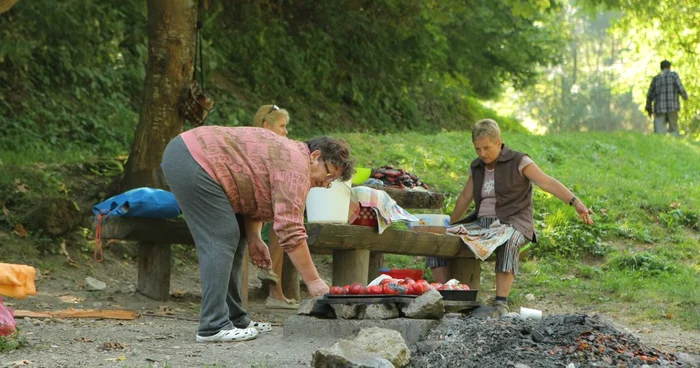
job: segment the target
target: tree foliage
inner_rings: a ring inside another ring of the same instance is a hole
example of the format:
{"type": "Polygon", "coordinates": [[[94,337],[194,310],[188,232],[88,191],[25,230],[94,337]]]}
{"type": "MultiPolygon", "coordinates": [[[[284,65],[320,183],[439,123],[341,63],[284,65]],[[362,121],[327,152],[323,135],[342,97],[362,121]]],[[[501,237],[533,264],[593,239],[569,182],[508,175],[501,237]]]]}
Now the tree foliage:
{"type": "Polygon", "coordinates": [[[526,89],[520,99],[521,113],[529,115],[549,132],[578,131],[602,131],[625,130],[648,131],[649,120],[642,114],[639,102],[635,102],[633,96],[633,86],[620,79],[627,71],[626,66],[627,60],[623,57],[626,37],[609,33],[611,26],[618,16],[614,13],[588,14],[570,5],[562,7],[561,16],[558,21],[563,32],[568,35],[568,44],[561,51],[561,64],[550,68],[543,68],[542,73],[544,77],[531,87],[526,89]]]}
{"type": "MultiPolygon", "coordinates": [[[[231,0],[210,2],[209,10],[202,14],[207,91],[217,103],[208,123],[226,125],[248,125],[258,105],[273,102],[292,111],[294,135],[341,130],[372,131],[462,129],[479,117],[498,117],[477,101],[499,95],[503,80],[522,87],[535,80],[535,66],[553,63],[562,37],[555,29],[544,26],[556,5],[542,0],[468,0],[460,1],[414,0],[342,1],[322,2],[310,0],[274,1],[231,0]]],[[[145,2],[132,0],[95,2],[79,0],[58,3],[46,0],[20,1],[0,18],[0,146],[9,149],[41,149],[46,146],[122,153],[131,140],[138,119],[147,57],[145,2]]],[[[505,128],[519,129],[514,120],[502,120],[505,128]]]]}
{"type": "Polygon", "coordinates": [[[635,100],[643,102],[651,80],[659,71],[659,63],[665,59],[672,61],[674,70],[680,75],[685,88],[691,97],[687,102],[682,102],[679,125],[686,134],[696,137],[700,136],[700,100],[695,97],[700,87],[700,29],[700,2],[688,0],[675,1],[667,0],[649,1],[639,0],[584,0],[580,3],[590,12],[595,12],[602,8],[620,11],[623,15],[615,24],[613,32],[618,35],[628,35],[622,57],[626,58],[628,67],[634,68],[638,67],[644,71],[631,76],[628,74],[626,82],[633,87],[635,100]]]}
{"type": "Polygon", "coordinates": [[[59,2],[41,1],[20,1],[9,11],[0,15],[0,128],[0,147],[18,151],[60,146],[69,149],[79,148],[94,151],[101,149],[123,149],[129,142],[128,133],[135,125],[144,75],[145,47],[145,5],[140,1],[119,1],[101,2],[79,1],[59,2]]]}

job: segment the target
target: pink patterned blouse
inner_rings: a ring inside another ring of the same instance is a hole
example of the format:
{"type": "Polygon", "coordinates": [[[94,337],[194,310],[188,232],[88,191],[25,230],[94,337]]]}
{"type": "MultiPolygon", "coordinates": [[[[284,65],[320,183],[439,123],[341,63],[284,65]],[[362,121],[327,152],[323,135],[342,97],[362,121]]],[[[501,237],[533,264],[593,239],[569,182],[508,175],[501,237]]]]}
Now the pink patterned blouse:
{"type": "Polygon", "coordinates": [[[180,134],[193,157],[212,178],[222,186],[231,203],[235,213],[249,216],[253,219],[265,222],[275,221],[273,227],[279,238],[280,245],[286,252],[291,250],[306,240],[307,236],[303,221],[306,198],[311,187],[310,176],[310,152],[306,144],[288,139],[266,129],[249,127],[202,126],[180,134]]]}

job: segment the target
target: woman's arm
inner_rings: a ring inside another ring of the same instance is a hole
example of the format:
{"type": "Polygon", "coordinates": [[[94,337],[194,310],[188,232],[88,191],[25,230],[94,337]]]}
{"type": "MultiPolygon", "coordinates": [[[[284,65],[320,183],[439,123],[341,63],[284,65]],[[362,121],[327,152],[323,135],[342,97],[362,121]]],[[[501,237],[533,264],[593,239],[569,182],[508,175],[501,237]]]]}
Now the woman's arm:
{"type": "Polygon", "coordinates": [[[468,208],[473,199],[473,181],[471,176],[470,176],[462,191],[458,197],[456,202],[455,207],[450,217],[450,222],[453,223],[461,219],[464,214],[468,208]]]}
{"type": "Polygon", "coordinates": [[[244,216],[244,224],[251,260],[256,266],[269,269],[272,265],[272,261],[270,256],[269,249],[262,239],[261,235],[261,231],[263,223],[261,221],[255,220],[247,216],[244,216]]]}
{"type": "Polygon", "coordinates": [[[575,196],[572,192],[557,180],[546,174],[533,162],[522,169],[522,174],[532,182],[545,191],[553,195],[566,203],[574,206],[581,219],[588,224],[593,224],[589,209],[584,205],[582,201],[575,196]]]}
{"type": "Polygon", "coordinates": [[[249,240],[258,238],[262,239],[261,234],[261,230],[263,225],[262,221],[255,220],[247,216],[244,216],[244,222],[246,237],[249,240]]]}
{"type": "Polygon", "coordinates": [[[313,262],[311,256],[307,242],[304,239],[301,244],[299,244],[288,252],[286,252],[296,269],[298,270],[308,289],[310,294],[314,297],[326,294],[329,290],[328,285],[321,279],[313,262]]]}

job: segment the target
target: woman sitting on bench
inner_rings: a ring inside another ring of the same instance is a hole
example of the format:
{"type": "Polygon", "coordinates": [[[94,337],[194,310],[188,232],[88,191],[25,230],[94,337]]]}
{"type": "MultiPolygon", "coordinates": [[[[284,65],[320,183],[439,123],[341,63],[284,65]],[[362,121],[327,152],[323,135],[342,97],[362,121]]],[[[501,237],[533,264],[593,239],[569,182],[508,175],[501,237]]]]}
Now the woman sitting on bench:
{"type": "MultiPolygon", "coordinates": [[[[479,238],[496,245],[496,296],[494,304],[497,316],[509,313],[508,298],[518,267],[520,248],[528,242],[536,242],[533,217],[532,183],[573,207],[586,224],[593,224],[588,208],[573,193],[557,180],[544,173],[527,154],[512,150],[502,142],[500,130],[496,122],[487,118],[477,122],[472,129],[472,139],[478,158],[472,161],[467,182],[458,198],[450,219],[452,223],[465,223],[466,230],[478,230],[479,238]],[[461,221],[457,221],[462,217],[473,200],[476,206],[475,211],[461,221]]],[[[447,260],[434,257],[426,257],[426,265],[431,268],[436,281],[444,283],[449,279],[447,260]]]]}
{"type": "Polygon", "coordinates": [[[182,133],[168,144],[163,155],[163,173],[184,214],[186,222],[195,242],[199,262],[202,293],[200,320],[196,339],[200,342],[245,341],[271,329],[270,324],[252,321],[242,306],[240,287],[242,266],[246,246],[248,246],[252,262],[259,267],[271,268],[271,260],[268,248],[261,238],[262,222],[274,222],[273,227],[279,238],[280,247],[287,253],[313,296],[325,295],[329,289],[316,270],[306,242],[307,236],[303,221],[306,198],[311,187],[329,187],[335,179],[349,180],[354,172],[354,164],[350,158],[349,146],[345,141],[324,137],[316,138],[304,143],[290,140],[264,128],[240,127],[202,126],[182,133]]]}

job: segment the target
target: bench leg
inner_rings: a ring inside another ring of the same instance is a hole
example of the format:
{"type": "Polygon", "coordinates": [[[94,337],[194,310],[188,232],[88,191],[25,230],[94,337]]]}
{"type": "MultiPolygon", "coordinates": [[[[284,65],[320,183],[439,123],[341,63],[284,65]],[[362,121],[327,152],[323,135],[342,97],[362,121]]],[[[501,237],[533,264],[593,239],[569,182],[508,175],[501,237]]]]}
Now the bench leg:
{"type": "Polygon", "coordinates": [[[171,248],[169,244],[156,243],[152,242],[139,242],[138,277],[137,290],[141,293],[153,299],[165,301],[169,299],[170,293],[171,253],[171,248]]]}
{"type": "Polygon", "coordinates": [[[250,270],[249,264],[250,260],[249,251],[247,247],[244,254],[244,260],[242,264],[241,279],[241,283],[240,287],[241,291],[242,307],[243,309],[247,309],[249,304],[248,302],[249,288],[249,268],[250,270]]]}
{"type": "Polygon", "coordinates": [[[371,251],[370,254],[369,264],[368,277],[368,281],[374,280],[379,274],[378,269],[383,268],[385,264],[385,260],[384,253],[380,252],[371,251]]]}
{"type": "Polygon", "coordinates": [[[470,289],[478,290],[480,286],[481,261],[477,259],[454,258],[448,260],[448,265],[451,277],[469,285],[470,289]]]}
{"type": "Polygon", "coordinates": [[[332,284],[339,286],[348,285],[354,282],[359,282],[367,285],[367,280],[369,267],[370,251],[365,249],[355,249],[351,250],[333,250],[332,284]]]}
{"type": "Polygon", "coordinates": [[[299,301],[301,300],[299,274],[288,255],[285,252],[284,257],[282,275],[280,275],[282,283],[282,289],[285,297],[299,301]]]}

